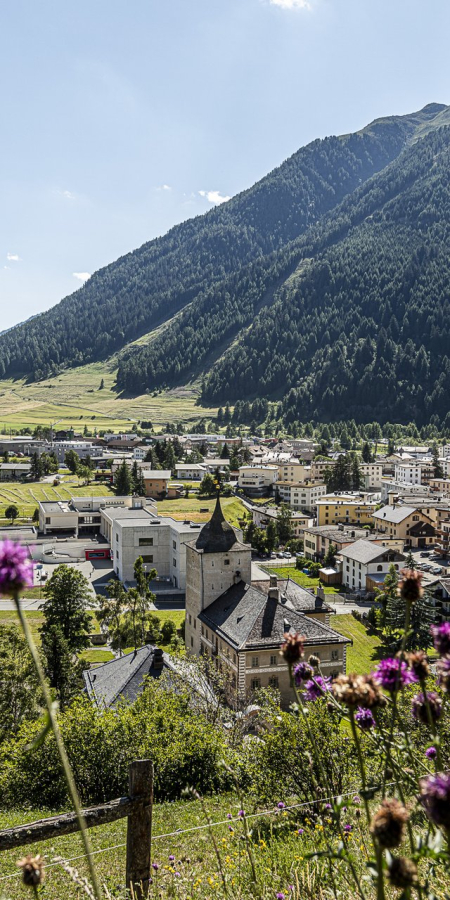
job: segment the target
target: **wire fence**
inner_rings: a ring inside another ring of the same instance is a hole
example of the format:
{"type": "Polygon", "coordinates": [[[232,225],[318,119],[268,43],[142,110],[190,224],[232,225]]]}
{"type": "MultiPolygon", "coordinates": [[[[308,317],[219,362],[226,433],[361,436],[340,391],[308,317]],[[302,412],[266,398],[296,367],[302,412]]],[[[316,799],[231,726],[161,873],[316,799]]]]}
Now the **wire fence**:
{"type": "MultiPolygon", "coordinates": [[[[246,820],[281,814],[293,810],[331,802],[339,799],[357,795],[358,791],[362,789],[360,785],[350,790],[334,796],[320,798],[295,804],[285,805],[282,809],[277,806],[272,808],[245,815],[246,820]]],[[[229,826],[233,822],[239,822],[243,820],[239,815],[212,823],[206,823],[186,829],[178,829],[174,831],[160,834],[152,835],[152,845],[155,841],[179,836],[225,825],[229,826]]],[[[92,856],[126,847],[126,841],[122,843],[92,851],[92,856]]],[[[87,858],[85,853],[72,857],[63,859],[64,865],[87,858]]],[[[0,882],[21,876],[21,872],[14,872],[0,878],[0,882]]],[[[46,871],[61,866],[61,861],[46,865],[46,871]]],[[[386,787],[392,786],[396,782],[389,782],[386,787]]]]}

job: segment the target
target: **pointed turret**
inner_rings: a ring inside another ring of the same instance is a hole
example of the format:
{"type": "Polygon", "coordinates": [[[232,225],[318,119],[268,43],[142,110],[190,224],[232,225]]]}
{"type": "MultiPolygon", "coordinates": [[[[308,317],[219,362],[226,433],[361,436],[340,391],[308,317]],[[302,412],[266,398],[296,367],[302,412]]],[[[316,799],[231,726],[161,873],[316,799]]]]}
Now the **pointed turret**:
{"type": "Polygon", "coordinates": [[[220,497],[218,494],[214,512],[209,522],[205,524],[200,533],[196,542],[196,548],[206,553],[223,553],[229,551],[238,541],[235,532],[229,523],[225,520],[221,506],[220,497]]]}

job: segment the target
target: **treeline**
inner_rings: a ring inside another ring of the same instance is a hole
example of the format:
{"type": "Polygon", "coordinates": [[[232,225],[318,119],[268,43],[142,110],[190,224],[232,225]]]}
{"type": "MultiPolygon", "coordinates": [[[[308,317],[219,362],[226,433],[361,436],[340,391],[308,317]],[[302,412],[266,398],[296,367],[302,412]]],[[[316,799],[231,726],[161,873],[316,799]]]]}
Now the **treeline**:
{"type": "MultiPolygon", "coordinates": [[[[185,308],[200,295],[208,308],[208,297],[213,288],[253,261],[271,254],[302,234],[354,190],[398,155],[418,124],[436,115],[438,108],[425,110],[416,118],[405,117],[382,122],[359,134],[317,140],[302,149],[254,186],[224,205],[175,227],[164,236],[148,243],[95,273],[82,288],[62,301],[57,306],[0,336],[0,377],[26,375],[35,380],[65,368],[108,357],[185,308]]],[[[184,352],[170,357],[170,371],[153,364],[145,346],[137,349],[122,362],[119,372],[119,386],[128,390],[143,390],[164,378],[175,378],[183,371],[189,354],[187,343],[184,352]]],[[[236,330],[250,320],[255,311],[250,302],[225,336],[229,339],[236,330]]],[[[220,287],[218,295],[219,304],[228,303],[226,287],[220,287]]]]}

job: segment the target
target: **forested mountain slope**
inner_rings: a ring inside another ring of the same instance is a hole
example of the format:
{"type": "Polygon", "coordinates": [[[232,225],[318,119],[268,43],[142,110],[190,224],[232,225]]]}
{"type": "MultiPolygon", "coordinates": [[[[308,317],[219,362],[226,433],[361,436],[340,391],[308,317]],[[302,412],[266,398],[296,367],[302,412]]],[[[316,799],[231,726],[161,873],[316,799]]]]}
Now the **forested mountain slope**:
{"type": "Polygon", "coordinates": [[[433,123],[445,114],[446,107],[432,103],[416,114],[379,120],[356,134],[316,141],[302,149],[257,184],[220,207],[174,228],[166,235],[143,246],[94,274],[81,289],[63,300],[56,307],[0,335],[0,377],[25,375],[34,380],[69,366],[106,358],[187,307],[194,309],[193,325],[178,317],[175,323],[183,345],[177,364],[166,366],[158,337],[150,346],[137,348],[125,358],[119,370],[119,386],[131,390],[143,390],[152,383],[174,379],[208,362],[212,342],[204,339],[198,361],[193,350],[204,323],[199,319],[200,309],[207,318],[214,304],[226,309],[228,303],[236,305],[234,292],[242,298],[242,308],[233,310],[228,329],[223,329],[222,341],[233,341],[241,328],[247,326],[264,303],[272,301],[273,290],[285,273],[284,248],[307,232],[357,188],[396,159],[422,129],[433,129],[433,123]],[[252,273],[261,270],[263,280],[260,285],[252,273]],[[283,257],[278,268],[276,258],[281,253],[283,257]],[[251,279],[245,291],[247,277],[251,279]]]}
{"type": "MultiPolygon", "coordinates": [[[[204,388],[204,399],[217,402],[259,396],[281,399],[286,420],[354,418],[358,420],[444,422],[450,424],[450,166],[450,126],[431,133],[403,153],[395,162],[344,201],[321,225],[277,256],[278,271],[284,256],[287,274],[294,258],[298,268],[278,289],[274,302],[256,317],[251,326],[212,369],[204,388]]],[[[259,290],[274,277],[270,268],[261,281],[259,290]]]]}

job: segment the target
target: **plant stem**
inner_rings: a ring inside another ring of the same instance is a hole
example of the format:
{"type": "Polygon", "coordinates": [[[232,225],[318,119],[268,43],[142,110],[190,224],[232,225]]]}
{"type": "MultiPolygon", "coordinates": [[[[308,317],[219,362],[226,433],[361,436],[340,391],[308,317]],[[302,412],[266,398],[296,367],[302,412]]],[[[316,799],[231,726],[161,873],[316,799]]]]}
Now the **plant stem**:
{"type": "Polygon", "coordinates": [[[21,608],[19,595],[15,592],[14,600],[20,623],[34,663],[44,698],[50,723],[52,728],[70,796],[77,819],[84,849],[87,859],[90,876],[97,900],[101,900],[101,893],[94,865],[89,837],[82,813],[80,801],[60,730],[50,692],[44,673],[39,655],[26,619],[21,608]]]}

